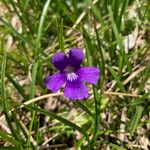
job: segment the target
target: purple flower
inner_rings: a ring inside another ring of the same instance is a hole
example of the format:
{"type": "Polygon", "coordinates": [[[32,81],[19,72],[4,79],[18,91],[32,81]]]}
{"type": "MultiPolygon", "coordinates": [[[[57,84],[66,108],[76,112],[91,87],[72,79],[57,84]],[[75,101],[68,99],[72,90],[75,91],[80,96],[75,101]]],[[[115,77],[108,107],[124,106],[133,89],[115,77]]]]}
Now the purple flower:
{"type": "Polygon", "coordinates": [[[59,70],[61,70],[59,72],[53,75],[48,76],[45,81],[46,87],[50,90],[54,92],[56,92],[66,83],[64,91],[64,96],[70,99],[77,100],[77,99],[80,100],[88,97],[88,91],[87,87],[83,84],[83,82],[87,82],[92,84],[96,84],[99,78],[100,74],[99,68],[91,66],[89,67],[82,67],[80,66],[83,60],[84,56],[84,55],[81,49],[73,48],[69,51],[69,56],[67,57],[63,52],[59,52],[52,57],[52,62],[55,67],[59,70]]]}

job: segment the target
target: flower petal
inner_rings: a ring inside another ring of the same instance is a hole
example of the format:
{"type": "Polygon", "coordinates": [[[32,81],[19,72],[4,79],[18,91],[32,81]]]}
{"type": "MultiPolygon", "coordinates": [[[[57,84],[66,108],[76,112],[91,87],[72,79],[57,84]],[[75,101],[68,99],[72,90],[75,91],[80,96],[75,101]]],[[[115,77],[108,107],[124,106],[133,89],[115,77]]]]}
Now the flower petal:
{"type": "Polygon", "coordinates": [[[87,82],[92,84],[96,84],[99,78],[100,74],[100,70],[96,67],[91,66],[89,67],[81,67],[76,73],[80,80],[84,82],[87,82]]]}
{"type": "Polygon", "coordinates": [[[63,74],[59,72],[53,75],[48,76],[45,81],[45,84],[48,89],[54,92],[57,92],[62,86],[66,81],[66,79],[64,75],[65,74],[63,74]]]}
{"type": "Polygon", "coordinates": [[[76,100],[80,100],[88,97],[88,90],[86,86],[79,80],[73,80],[75,81],[70,82],[72,81],[67,81],[67,82],[64,92],[64,96],[71,99],[76,100]]]}
{"type": "Polygon", "coordinates": [[[55,54],[52,58],[52,62],[55,67],[59,70],[62,70],[66,68],[68,64],[67,56],[62,52],[59,52],[55,54]]]}
{"type": "Polygon", "coordinates": [[[72,48],[69,52],[69,54],[68,61],[71,66],[75,67],[79,67],[83,60],[84,56],[84,54],[81,49],[76,48],[72,48]]]}

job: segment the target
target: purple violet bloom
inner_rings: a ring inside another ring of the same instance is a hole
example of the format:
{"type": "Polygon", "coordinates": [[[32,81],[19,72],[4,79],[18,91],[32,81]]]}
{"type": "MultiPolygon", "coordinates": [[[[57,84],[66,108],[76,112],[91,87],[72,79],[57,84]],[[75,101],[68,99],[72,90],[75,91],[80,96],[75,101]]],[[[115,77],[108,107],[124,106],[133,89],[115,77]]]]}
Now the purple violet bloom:
{"type": "Polygon", "coordinates": [[[54,92],[56,92],[66,83],[64,91],[64,96],[70,99],[76,100],[80,100],[88,97],[88,91],[87,87],[83,84],[83,82],[87,82],[91,84],[96,84],[99,78],[100,74],[100,70],[96,67],[92,66],[88,67],[82,67],[80,66],[83,60],[84,56],[84,55],[81,49],[76,48],[72,48],[69,52],[69,56],[67,57],[63,52],[59,52],[55,54],[52,58],[52,64],[59,70],[61,70],[59,72],[53,75],[48,76],[45,81],[46,87],[50,90],[54,92]]]}

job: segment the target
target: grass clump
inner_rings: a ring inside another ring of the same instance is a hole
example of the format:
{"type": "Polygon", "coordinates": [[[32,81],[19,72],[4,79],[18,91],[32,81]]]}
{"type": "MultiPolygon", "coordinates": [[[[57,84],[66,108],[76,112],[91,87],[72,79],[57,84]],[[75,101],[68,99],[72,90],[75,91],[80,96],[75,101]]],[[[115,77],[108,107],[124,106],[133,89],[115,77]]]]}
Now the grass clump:
{"type": "Polygon", "coordinates": [[[82,1],[72,0],[60,1],[44,0],[46,1],[18,0],[2,0],[0,3],[0,46],[0,60],[1,80],[0,84],[1,88],[0,93],[0,111],[1,115],[0,120],[0,148],[15,149],[68,149],[72,148],[77,149],[142,149],[149,149],[150,144],[149,137],[149,125],[150,121],[149,114],[150,86],[150,48],[149,44],[150,40],[150,10],[150,2],[145,0],[140,1],[136,0],[114,0],[110,1],[102,0],[86,0],[82,1]],[[46,76],[52,74],[56,71],[51,63],[51,59],[54,54],[60,51],[67,53],[71,47],[78,47],[83,49],[85,55],[84,64],[86,66],[90,65],[100,67],[101,75],[99,82],[96,86],[89,86],[90,97],[86,100],[80,101],[70,101],[64,97],[62,92],[52,93],[46,89],[44,82],[46,76]]]}

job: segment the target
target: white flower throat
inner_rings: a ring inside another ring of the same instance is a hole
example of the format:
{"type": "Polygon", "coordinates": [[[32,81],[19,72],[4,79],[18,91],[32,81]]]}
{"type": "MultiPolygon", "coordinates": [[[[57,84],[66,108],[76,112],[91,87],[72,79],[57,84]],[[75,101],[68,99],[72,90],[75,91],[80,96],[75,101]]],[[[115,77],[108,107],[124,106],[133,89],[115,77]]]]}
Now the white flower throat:
{"type": "Polygon", "coordinates": [[[65,71],[67,78],[67,80],[71,81],[71,82],[77,79],[78,77],[74,72],[75,70],[76,69],[71,66],[67,66],[64,71],[65,71]]]}
{"type": "Polygon", "coordinates": [[[77,79],[79,77],[73,72],[69,73],[67,75],[67,80],[71,81],[71,82],[77,79]]]}

